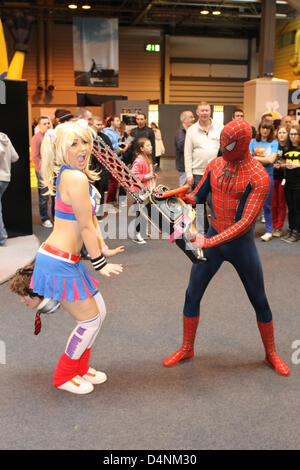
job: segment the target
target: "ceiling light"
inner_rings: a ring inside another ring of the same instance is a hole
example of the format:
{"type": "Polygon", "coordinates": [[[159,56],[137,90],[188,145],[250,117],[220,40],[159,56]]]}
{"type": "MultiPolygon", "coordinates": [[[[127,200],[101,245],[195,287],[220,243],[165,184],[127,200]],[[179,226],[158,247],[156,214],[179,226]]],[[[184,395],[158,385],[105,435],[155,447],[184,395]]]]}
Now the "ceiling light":
{"type": "Polygon", "coordinates": [[[91,9],[91,5],[90,5],[86,3],[84,3],[81,8],[84,9],[89,10],[87,9],[91,9]]]}
{"type": "Polygon", "coordinates": [[[211,12],[213,13],[212,14],[216,16],[221,15],[221,11],[219,10],[215,10],[211,12]]]}
{"type": "Polygon", "coordinates": [[[200,11],[200,14],[203,15],[208,15],[209,14],[209,10],[204,9],[200,11]]]}
{"type": "Polygon", "coordinates": [[[69,3],[68,8],[73,9],[77,9],[77,5],[75,4],[70,4],[69,3]]]}

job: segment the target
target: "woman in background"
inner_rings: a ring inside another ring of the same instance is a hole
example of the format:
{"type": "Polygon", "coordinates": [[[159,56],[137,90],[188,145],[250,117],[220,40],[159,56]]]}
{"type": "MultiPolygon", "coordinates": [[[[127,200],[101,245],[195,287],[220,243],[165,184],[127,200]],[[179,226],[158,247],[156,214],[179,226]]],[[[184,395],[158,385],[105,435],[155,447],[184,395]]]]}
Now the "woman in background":
{"type": "Polygon", "coordinates": [[[279,237],[282,235],[282,231],[286,216],[287,208],[285,194],[284,190],[284,186],[282,182],[284,178],[284,171],[281,167],[282,156],[284,153],[287,147],[289,139],[289,128],[285,126],[279,125],[276,133],[276,137],[278,142],[278,149],[277,158],[274,164],[273,169],[274,185],[272,199],[272,208],[273,230],[273,237],[279,237]]]}
{"type": "Polygon", "coordinates": [[[155,136],[155,159],[156,169],[160,170],[160,160],[161,156],[165,153],[165,149],[162,138],[160,129],[158,127],[155,122],[151,122],[151,128],[153,129],[155,136]]]}
{"type": "Polygon", "coordinates": [[[289,227],[286,235],[282,238],[285,242],[292,243],[299,241],[300,237],[300,125],[295,125],[290,128],[289,135],[289,145],[287,150],[283,155],[283,161],[282,166],[285,171],[285,177],[286,181],[284,186],[287,205],[288,207],[288,223],[289,227]]]}
{"type": "MultiPolygon", "coordinates": [[[[152,145],[150,140],[144,137],[139,138],[136,144],[136,157],[132,165],[131,171],[135,176],[139,178],[142,183],[151,191],[154,189],[155,185],[156,174],[155,174],[152,161],[152,145]]],[[[135,235],[132,241],[139,244],[146,244],[146,242],[143,238],[140,232],[140,213],[138,209],[138,205],[136,203],[135,235]]]]}
{"type": "Polygon", "coordinates": [[[255,159],[261,163],[262,163],[270,178],[270,188],[269,193],[263,208],[266,225],[266,233],[261,236],[262,241],[269,242],[272,238],[272,196],[274,183],[273,176],[273,165],[277,157],[278,147],[278,142],[274,137],[273,124],[268,120],[263,120],[259,125],[255,139],[251,139],[249,149],[255,159]]]}

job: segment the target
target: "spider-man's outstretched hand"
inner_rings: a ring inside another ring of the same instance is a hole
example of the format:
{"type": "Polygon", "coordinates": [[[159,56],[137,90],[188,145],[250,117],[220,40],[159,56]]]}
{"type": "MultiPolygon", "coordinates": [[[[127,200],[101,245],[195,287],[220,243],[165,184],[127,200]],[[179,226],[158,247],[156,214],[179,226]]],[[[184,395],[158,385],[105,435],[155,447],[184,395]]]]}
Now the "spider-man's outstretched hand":
{"type": "Polygon", "coordinates": [[[199,249],[205,248],[205,244],[206,240],[205,236],[200,233],[196,233],[198,232],[194,233],[189,233],[188,236],[189,240],[190,240],[194,248],[199,249]]]}
{"type": "Polygon", "coordinates": [[[187,194],[186,193],[184,194],[178,194],[178,198],[179,197],[187,204],[189,204],[193,206],[194,207],[196,206],[196,202],[193,196],[191,196],[191,193],[187,194]]]}

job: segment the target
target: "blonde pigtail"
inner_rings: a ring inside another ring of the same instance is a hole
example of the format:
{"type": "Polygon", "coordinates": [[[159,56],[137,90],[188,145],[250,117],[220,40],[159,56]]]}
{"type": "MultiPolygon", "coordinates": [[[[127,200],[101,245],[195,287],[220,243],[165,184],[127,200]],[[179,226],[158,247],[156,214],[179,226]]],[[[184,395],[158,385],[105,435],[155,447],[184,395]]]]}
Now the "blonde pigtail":
{"type": "Polygon", "coordinates": [[[55,195],[55,188],[54,181],[57,176],[59,169],[55,163],[56,155],[56,145],[50,135],[45,135],[45,136],[42,142],[41,149],[41,166],[42,182],[43,186],[49,188],[47,193],[51,195],[55,195]]]}

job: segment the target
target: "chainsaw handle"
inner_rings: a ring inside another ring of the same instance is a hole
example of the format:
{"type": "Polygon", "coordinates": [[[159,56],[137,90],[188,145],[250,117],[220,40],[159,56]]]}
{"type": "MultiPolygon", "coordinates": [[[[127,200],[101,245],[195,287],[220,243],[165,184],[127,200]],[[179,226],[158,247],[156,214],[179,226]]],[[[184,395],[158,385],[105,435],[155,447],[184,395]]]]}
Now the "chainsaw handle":
{"type": "Polygon", "coordinates": [[[172,196],[180,195],[184,195],[190,188],[191,187],[187,184],[186,184],[182,186],[171,190],[166,191],[162,194],[155,196],[160,199],[164,199],[168,198],[172,196]]]}

